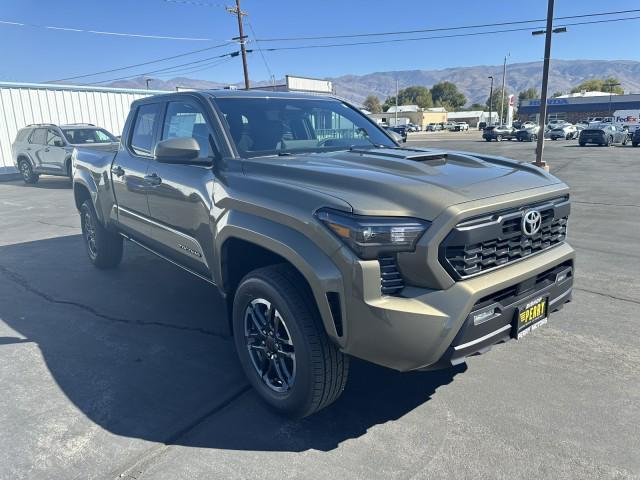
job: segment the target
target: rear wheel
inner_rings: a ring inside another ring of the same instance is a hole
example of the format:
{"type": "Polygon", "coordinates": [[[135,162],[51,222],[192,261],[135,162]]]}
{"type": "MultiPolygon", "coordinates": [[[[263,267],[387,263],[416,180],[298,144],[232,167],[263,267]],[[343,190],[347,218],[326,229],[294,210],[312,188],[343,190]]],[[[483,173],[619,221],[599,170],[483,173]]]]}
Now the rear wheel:
{"type": "Polygon", "coordinates": [[[113,268],[119,264],[122,258],[123,252],[123,240],[121,236],[106,229],[102,224],[98,218],[91,200],[86,200],[82,205],[80,209],[81,221],[81,227],[87,253],[92,263],[97,267],[103,269],[113,268]]]}
{"type": "Polygon", "coordinates": [[[606,142],[605,146],[610,147],[612,145],[613,141],[612,137],[608,137],[606,141],[606,142]]]}
{"type": "Polygon", "coordinates": [[[39,175],[34,172],[32,167],[29,161],[25,160],[21,160],[19,164],[19,170],[24,182],[27,184],[33,184],[37,183],[39,179],[39,175]]]}
{"type": "Polygon", "coordinates": [[[263,400],[281,413],[300,418],[310,415],[332,403],[341,395],[347,381],[349,360],[328,338],[316,307],[315,302],[300,276],[293,268],[286,265],[276,265],[254,270],[241,281],[233,300],[233,330],[235,344],[242,367],[249,381],[263,400]]]}

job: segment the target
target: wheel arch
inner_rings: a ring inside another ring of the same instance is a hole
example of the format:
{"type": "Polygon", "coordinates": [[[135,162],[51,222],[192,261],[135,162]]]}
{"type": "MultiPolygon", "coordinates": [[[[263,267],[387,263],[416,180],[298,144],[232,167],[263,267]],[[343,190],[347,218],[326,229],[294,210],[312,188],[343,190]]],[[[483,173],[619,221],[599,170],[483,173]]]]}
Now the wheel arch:
{"type": "Polygon", "coordinates": [[[280,263],[287,263],[298,272],[313,296],[327,334],[338,344],[342,344],[342,323],[345,313],[344,300],[337,309],[329,303],[328,293],[337,293],[340,299],[345,299],[342,274],[328,256],[309,239],[299,232],[287,226],[246,213],[232,212],[227,215],[216,236],[216,260],[214,264],[213,279],[230,300],[241,279],[253,269],[280,263]]]}
{"type": "Polygon", "coordinates": [[[73,191],[76,208],[79,210],[83,202],[88,199],[92,201],[96,213],[100,221],[104,224],[105,222],[104,216],[102,210],[97,203],[98,199],[97,187],[91,175],[87,171],[81,170],[76,170],[73,180],[73,191]]]}

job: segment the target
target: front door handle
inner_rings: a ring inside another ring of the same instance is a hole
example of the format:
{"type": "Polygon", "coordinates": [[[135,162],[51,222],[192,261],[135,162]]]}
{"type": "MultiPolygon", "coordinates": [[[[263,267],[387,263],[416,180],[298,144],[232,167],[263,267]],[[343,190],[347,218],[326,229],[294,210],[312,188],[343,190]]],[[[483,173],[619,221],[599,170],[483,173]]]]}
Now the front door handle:
{"type": "Polygon", "coordinates": [[[146,175],[144,178],[145,183],[154,186],[160,185],[162,183],[162,179],[155,173],[154,173],[150,175],[146,175]]]}
{"type": "Polygon", "coordinates": [[[124,169],[122,169],[122,167],[118,165],[111,168],[111,173],[116,176],[118,177],[122,177],[125,173],[124,169]]]}

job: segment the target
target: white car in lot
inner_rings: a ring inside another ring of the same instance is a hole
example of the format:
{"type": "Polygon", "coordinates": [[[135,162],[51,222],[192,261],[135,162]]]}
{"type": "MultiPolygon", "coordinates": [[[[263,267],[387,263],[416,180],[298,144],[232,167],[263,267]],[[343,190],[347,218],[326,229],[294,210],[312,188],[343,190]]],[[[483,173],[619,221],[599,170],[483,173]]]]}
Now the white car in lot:
{"type": "Polygon", "coordinates": [[[457,130],[460,131],[468,131],[469,129],[469,125],[465,122],[457,122],[457,124],[456,124],[458,128],[457,130]]]}

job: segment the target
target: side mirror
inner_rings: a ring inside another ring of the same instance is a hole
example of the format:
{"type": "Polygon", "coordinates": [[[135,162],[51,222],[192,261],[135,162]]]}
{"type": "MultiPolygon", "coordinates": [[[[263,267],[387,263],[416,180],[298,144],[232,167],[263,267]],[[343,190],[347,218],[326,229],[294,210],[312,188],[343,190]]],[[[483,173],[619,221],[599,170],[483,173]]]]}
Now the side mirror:
{"type": "Polygon", "coordinates": [[[55,139],[57,140],[54,140],[54,146],[57,147],[64,147],[65,145],[64,141],[59,139],[55,139]]]}
{"type": "Polygon", "coordinates": [[[155,146],[154,156],[155,160],[161,163],[176,164],[203,165],[211,165],[211,159],[202,159],[198,158],[200,154],[200,147],[197,141],[191,137],[182,137],[180,138],[173,138],[161,141],[155,146]]]}

